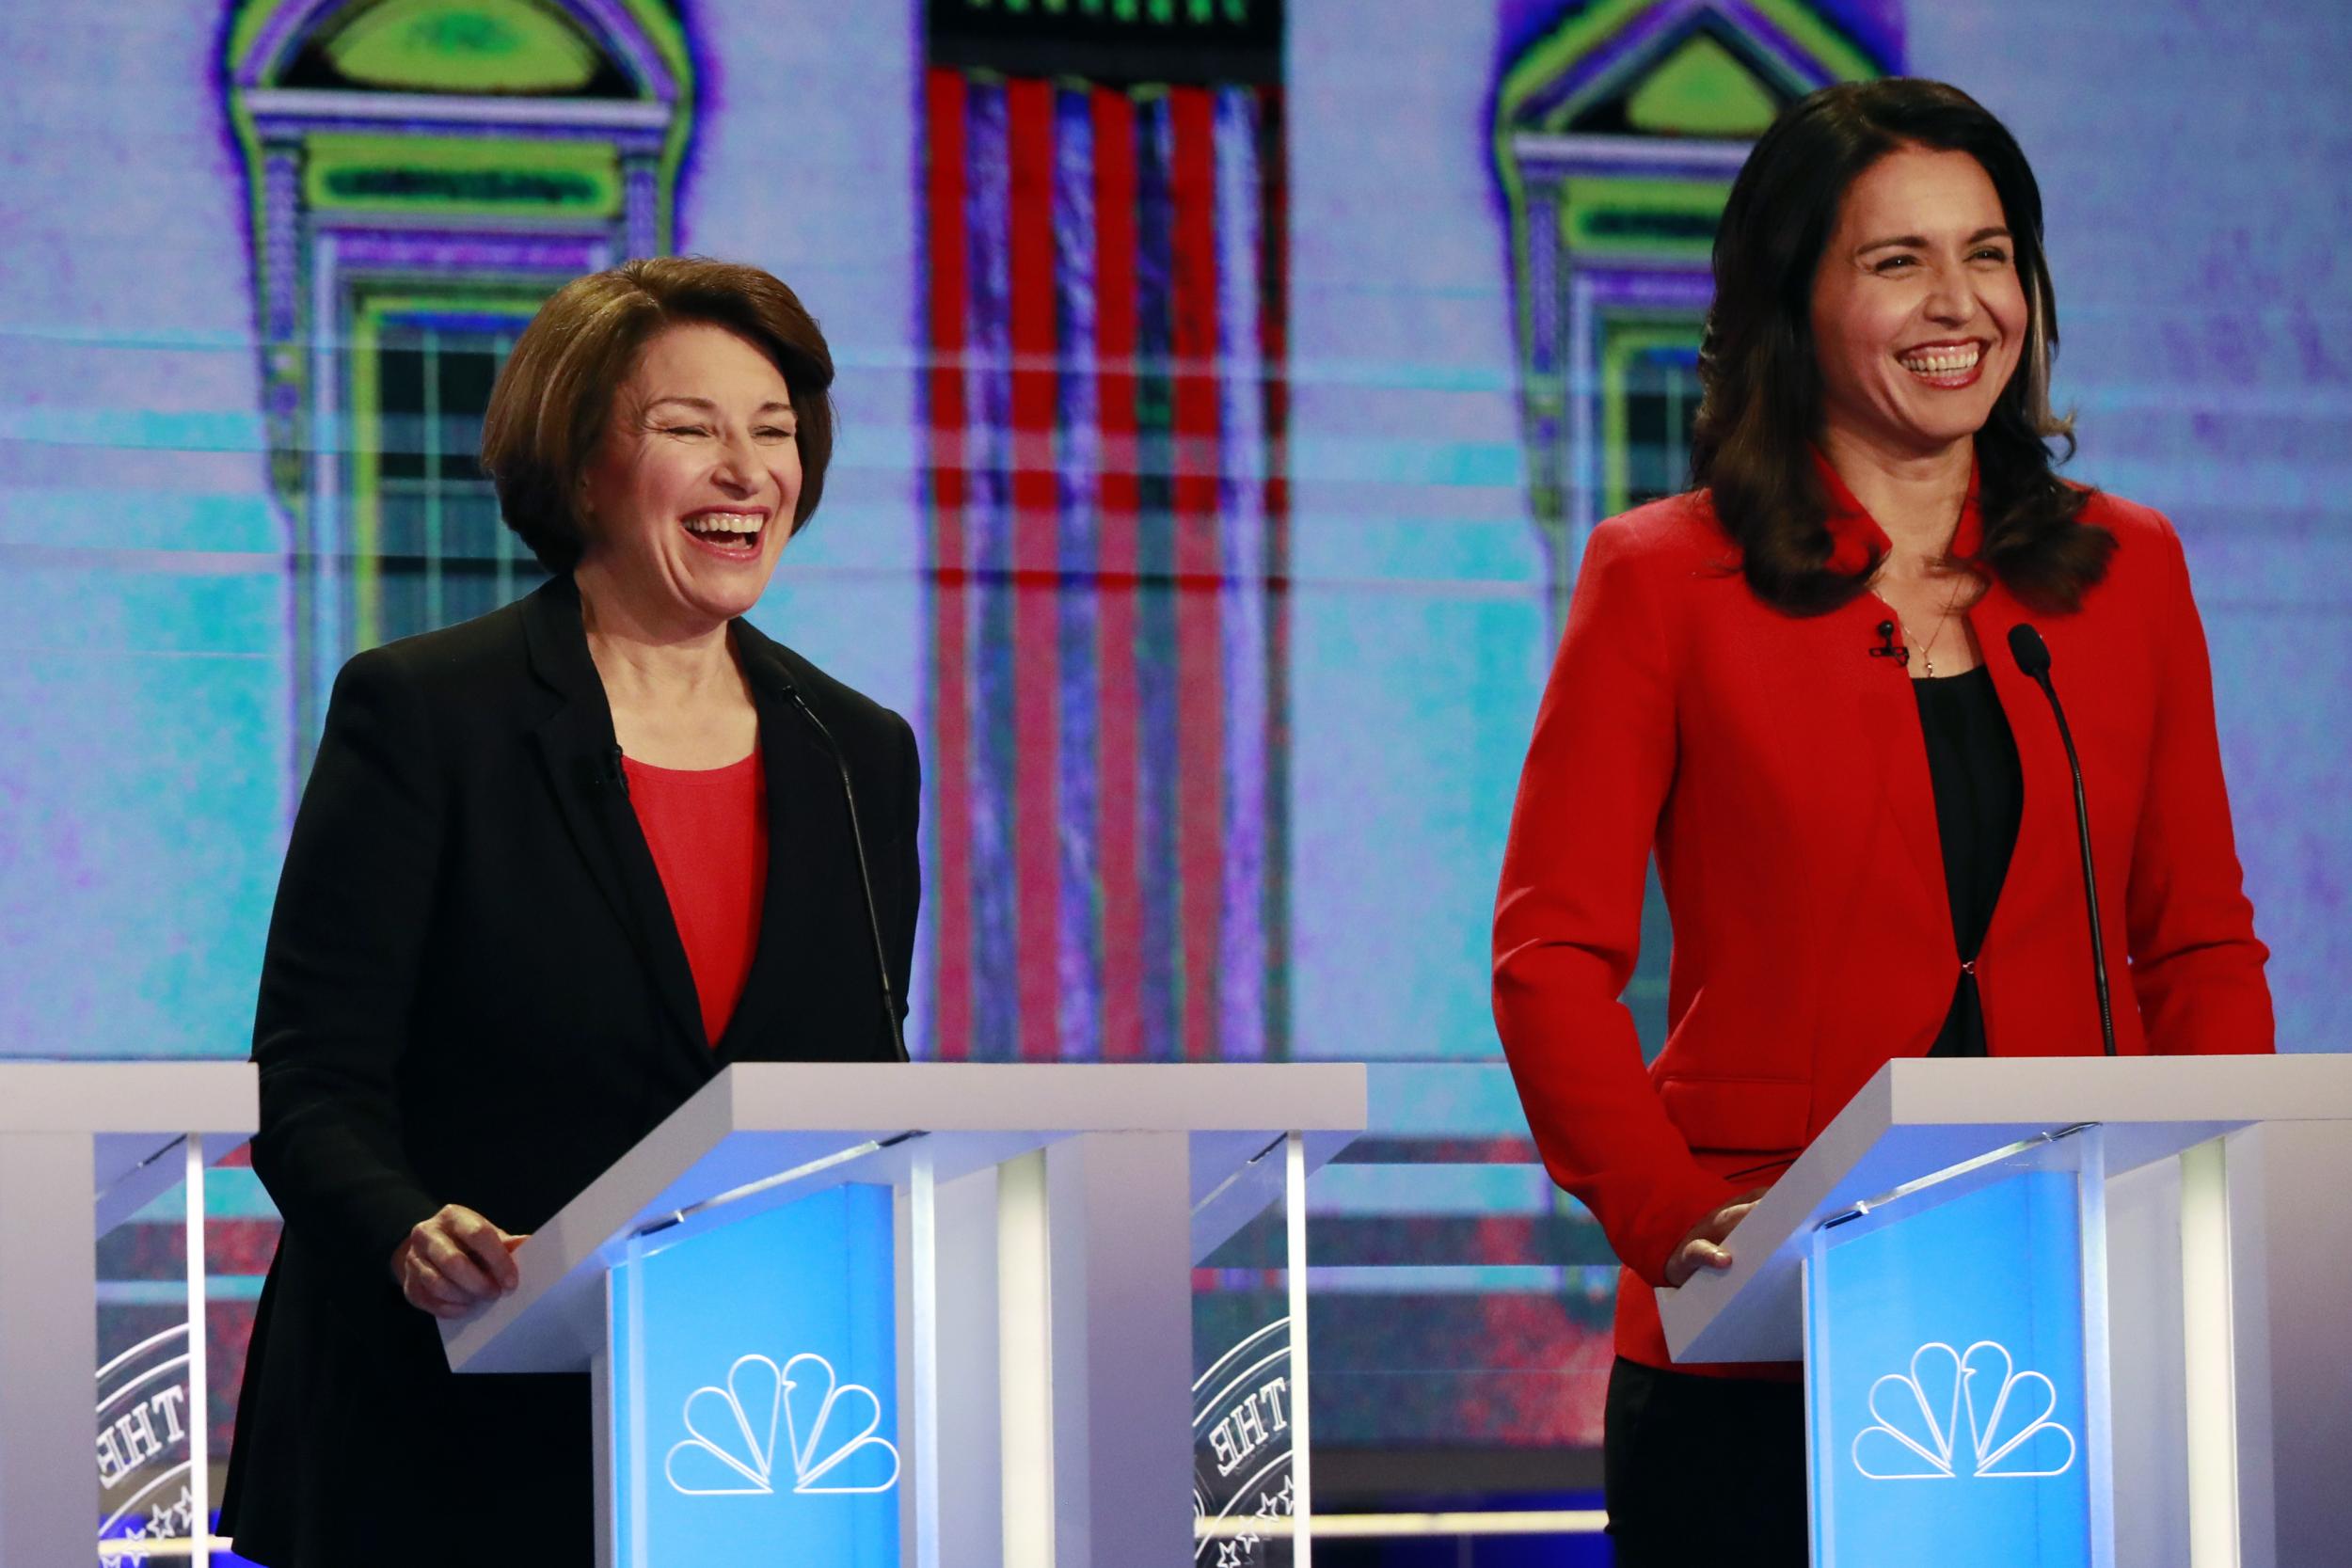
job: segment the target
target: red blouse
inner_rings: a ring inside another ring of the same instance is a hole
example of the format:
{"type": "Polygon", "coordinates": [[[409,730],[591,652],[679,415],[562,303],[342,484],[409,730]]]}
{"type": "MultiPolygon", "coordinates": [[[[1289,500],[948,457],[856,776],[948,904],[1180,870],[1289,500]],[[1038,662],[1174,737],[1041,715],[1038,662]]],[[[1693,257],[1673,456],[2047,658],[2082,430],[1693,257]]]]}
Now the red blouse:
{"type": "Polygon", "coordinates": [[[716,1044],[725,1029],[747,981],[757,942],[767,879],[769,844],[764,771],[758,751],[738,763],[713,769],[681,770],[655,767],[623,757],[629,799],[659,872],[697,991],[707,1043],[716,1044]]]}

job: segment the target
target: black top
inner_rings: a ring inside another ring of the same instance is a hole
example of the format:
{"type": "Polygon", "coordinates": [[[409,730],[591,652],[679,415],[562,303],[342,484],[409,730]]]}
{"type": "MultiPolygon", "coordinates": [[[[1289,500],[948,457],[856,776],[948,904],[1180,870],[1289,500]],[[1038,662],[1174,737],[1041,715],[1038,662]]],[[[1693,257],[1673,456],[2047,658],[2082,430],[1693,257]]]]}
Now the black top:
{"type": "Polygon", "coordinates": [[[896,996],[904,998],[916,919],[917,753],[906,722],[739,621],[732,632],[757,713],[772,845],[755,963],[728,1028],[711,1043],[660,880],[618,776],[614,730],[570,578],[484,618],[359,654],[341,673],[292,834],[262,962],[253,1055],[259,1065],[260,1123],[251,1161],[285,1219],[251,1337],[222,1513],[242,1556],[275,1568],[373,1568],[415,1555],[398,1528],[428,1498],[440,1568],[593,1560],[592,1432],[583,1375],[453,1376],[431,1317],[402,1300],[389,1265],[409,1227],[453,1201],[515,1232],[532,1231],[727,1063],[739,1060],[888,1060],[892,1055],[839,772],[789,695],[796,688],[834,733],[853,774],[896,996]]]}
{"type": "MultiPolygon", "coordinates": [[[[1963,674],[1914,680],[1933,793],[1958,960],[1971,967],[1980,948],[2013,852],[2022,817],[2023,776],[2015,743],[1988,669],[1981,666],[1963,674]]],[[[1953,1000],[1929,1055],[1979,1056],[1988,1054],[1982,1008],[1973,967],[1961,969],[1953,1000]]]]}

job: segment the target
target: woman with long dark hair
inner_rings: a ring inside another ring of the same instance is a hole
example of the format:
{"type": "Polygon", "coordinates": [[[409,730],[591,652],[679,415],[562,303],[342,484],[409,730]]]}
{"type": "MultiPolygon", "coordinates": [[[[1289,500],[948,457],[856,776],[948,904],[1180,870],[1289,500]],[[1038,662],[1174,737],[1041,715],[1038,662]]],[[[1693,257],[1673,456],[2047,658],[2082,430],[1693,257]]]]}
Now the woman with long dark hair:
{"type": "Polygon", "coordinates": [[[2177,536],[2160,515],[2057,476],[2049,443],[2073,439],[2048,401],[2058,321],[2035,180],[2012,135],[1963,92],[1931,81],[1895,80],[1831,87],[1789,107],[1759,141],[1734,184],[1717,238],[1691,490],[1609,520],[1593,532],[1524,769],[1497,905],[1494,1002],[1499,1029],[1537,1142],[1554,1180],[1590,1207],[1625,1265],[1605,1429],[1606,1495],[1620,1563],[1800,1563],[1806,1559],[1804,1408],[1795,1368],[1672,1365],[1653,1293],[1731,1261],[1726,1238],[1754,1199],[1891,1056],[2098,1053],[2103,1037],[2089,969],[2070,772],[2051,713],[2006,647],[2012,626],[2037,626],[2066,686],[2089,797],[2119,1053],[2271,1051],[2272,1011],[2233,843],[2216,736],[2208,657],[2177,536]],[[1655,852],[1674,927],[1666,1046],[1646,1071],[1621,992],[1634,967],[1645,863],[1655,852]]]}

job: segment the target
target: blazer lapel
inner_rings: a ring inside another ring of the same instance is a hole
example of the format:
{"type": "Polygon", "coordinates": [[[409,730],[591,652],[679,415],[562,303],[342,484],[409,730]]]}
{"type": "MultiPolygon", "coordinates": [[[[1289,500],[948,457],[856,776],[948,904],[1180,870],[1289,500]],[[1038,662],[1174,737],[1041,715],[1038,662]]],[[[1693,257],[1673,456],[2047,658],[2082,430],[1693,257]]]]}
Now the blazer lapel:
{"type": "MultiPolygon", "coordinates": [[[[1902,662],[1858,653],[1840,656],[1835,666],[1845,672],[1860,729],[1877,764],[1883,802],[1932,908],[1941,912],[1943,925],[1949,927],[1948,895],[1925,743],[1910,678],[1902,662]]],[[[1892,617],[1892,611],[1873,594],[1865,594],[1835,614],[1851,627],[1841,632],[1840,642],[1859,651],[1878,644],[1877,625],[1892,617]]]]}
{"type": "MultiPolygon", "coordinates": [[[[1862,730],[1879,761],[1886,807],[1942,925],[1950,930],[1949,895],[1925,740],[1906,661],[1867,657],[1843,661],[1852,684],[1862,730]]],[[[1810,453],[1827,502],[1825,521],[1833,541],[1832,566],[1854,572],[1892,547],[1888,537],[1817,447],[1810,453]]],[[[1877,626],[1897,620],[1889,605],[1867,592],[1835,613],[1838,620],[1851,623],[1854,641],[1867,647],[1878,642],[1877,626]]],[[[1982,537],[1976,506],[1978,479],[1973,467],[1952,546],[1955,554],[1974,555],[1982,537]]]]}
{"type": "Polygon", "coordinates": [[[533,730],[533,739],[560,816],[604,898],[628,936],[683,1040],[700,1051],[705,1033],[693,980],[659,875],[628,800],[610,708],[586,648],[577,594],[568,578],[558,578],[525,600],[525,636],[533,671],[560,700],[558,705],[533,730]]]}

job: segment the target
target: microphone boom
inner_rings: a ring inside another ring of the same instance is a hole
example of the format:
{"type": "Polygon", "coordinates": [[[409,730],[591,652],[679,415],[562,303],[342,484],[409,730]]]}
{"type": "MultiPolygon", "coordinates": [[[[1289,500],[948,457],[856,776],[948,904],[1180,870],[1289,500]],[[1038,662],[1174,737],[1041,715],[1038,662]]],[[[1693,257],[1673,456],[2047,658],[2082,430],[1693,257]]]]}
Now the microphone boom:
{"type": "Polygon", "coordinates": [[[2116,1051],[2108,974],[2106,968],[2085,788],[2080,762],[2062,708],[2050,677],[2051,654],[2037,629],[2026,622],[2012,626],[2007,639],[2020,671],[2039,686],[2052,708],[2071,772],[2097,1001],[2105,1054],[2114,1057],[2116,1051]]]}

